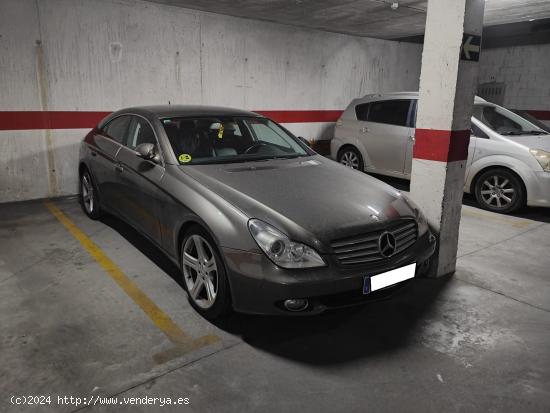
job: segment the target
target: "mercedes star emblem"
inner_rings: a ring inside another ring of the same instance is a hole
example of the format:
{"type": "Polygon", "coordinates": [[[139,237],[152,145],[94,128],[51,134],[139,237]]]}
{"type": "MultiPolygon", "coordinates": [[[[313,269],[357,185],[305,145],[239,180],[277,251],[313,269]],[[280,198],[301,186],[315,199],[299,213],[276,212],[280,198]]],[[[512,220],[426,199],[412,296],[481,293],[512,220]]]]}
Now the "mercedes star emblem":
{"type": "Polygon", "coordinates": [[[389,258],[395,253],[396,247],[396,240],[393,234],[389,232],[384,232],[379,238],[378,244],[380,253],[383,257],[389,258]]]}

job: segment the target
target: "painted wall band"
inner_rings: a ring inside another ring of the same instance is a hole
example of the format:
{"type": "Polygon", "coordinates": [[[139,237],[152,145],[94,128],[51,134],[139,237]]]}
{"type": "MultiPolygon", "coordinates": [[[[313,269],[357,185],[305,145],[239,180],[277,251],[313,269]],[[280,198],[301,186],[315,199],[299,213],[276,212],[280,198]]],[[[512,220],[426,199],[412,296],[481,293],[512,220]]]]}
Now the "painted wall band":
{"type": "MultiPolygon", "coordinates": [[[[55,129],[89,129],[93,127],[103,118],[112,112],[101,111],[0,111],[0,130],[32,130],[55,129]]],[[[257,110],[255,112],[270,118],[279,123],[304,123],[327,122],[336,122],[341,115],[343,111],[339,110],[257,110]]],[[[541,120],[550,120],[550,111],[538,110],[527,110],[528,113],[541,120]]]]}
{"type": "Polygon", "coordinates": [[[467,159],[470,134],[469,130],[452,131],[428,129],[416,129],[415,136],[416,141],[413,152],[413,158],[420,159],[447,162],[459,161],[467,159]]]}
{"type": "MultiPolygon", "coordinates": [[[[89,129],[94,127],[103,118],[112,112],[72,111],[0,111],[0,130],[32,130],[55,129],[89,129]]],[[[264,111],[260,110],[255,112],[270,118],[279,123],[300,123],[323,122],[336,122],[342,113],[342,111],[336,110],[302,110],[290,111],[276,110],[264,111]]]]}

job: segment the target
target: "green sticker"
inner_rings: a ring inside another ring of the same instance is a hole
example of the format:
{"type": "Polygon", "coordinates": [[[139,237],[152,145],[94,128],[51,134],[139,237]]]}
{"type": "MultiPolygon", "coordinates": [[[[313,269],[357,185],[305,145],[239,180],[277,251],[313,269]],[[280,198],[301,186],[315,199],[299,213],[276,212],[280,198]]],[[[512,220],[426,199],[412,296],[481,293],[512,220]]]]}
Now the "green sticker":
{"type": "Polygon", "coordinates": [[[191,161],[192,159],[191,155],[187,154],[180,154],[178,158],[178,160],[182,163],[187,163],[191,161]]]}

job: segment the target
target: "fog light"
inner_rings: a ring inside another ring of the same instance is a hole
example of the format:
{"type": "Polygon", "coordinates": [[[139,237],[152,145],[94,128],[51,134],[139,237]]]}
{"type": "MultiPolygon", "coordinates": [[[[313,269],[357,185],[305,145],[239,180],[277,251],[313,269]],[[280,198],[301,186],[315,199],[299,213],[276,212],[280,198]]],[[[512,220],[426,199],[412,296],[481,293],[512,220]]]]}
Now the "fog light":
{"type": "Polygon", "coordinates": [[[288,299],[284,301],[284,305],[287,310],[292,311],[302,311],[306,309],[308,305],[308,300],[306,299],[288,299]]]}

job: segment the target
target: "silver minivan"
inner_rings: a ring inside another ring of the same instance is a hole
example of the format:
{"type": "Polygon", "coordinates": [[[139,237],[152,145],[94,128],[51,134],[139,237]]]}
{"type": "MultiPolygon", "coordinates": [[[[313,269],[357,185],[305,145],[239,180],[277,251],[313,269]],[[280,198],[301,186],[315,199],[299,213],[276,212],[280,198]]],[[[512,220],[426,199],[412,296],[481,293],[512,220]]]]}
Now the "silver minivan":
{"type": "MultiPolygon", "coordinates": [[[[497,212],[508,213],[516,210],[525,205],[550,207],[550,134],[526,118],[505,108],[476,97],[473,112],[464,191],[473,194],[481,207],[497,212]]],[[[410,179],[414,141],[418,92],[398,92],[396,93],[367,95],[362,98],[353,100],[343,113],[335,125],[335,135],[331,142],[331,157],[339,162],[352,168],[368,172],[401,178],[410,179]]]]}

